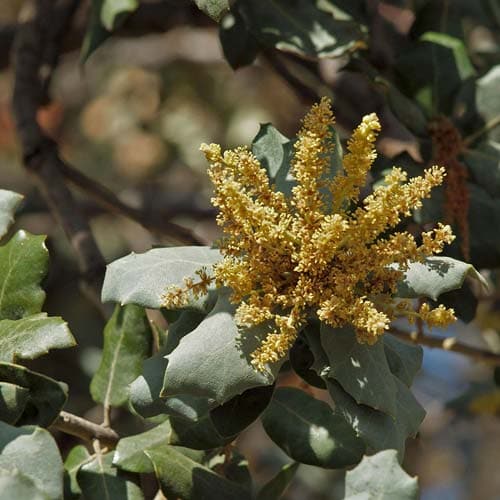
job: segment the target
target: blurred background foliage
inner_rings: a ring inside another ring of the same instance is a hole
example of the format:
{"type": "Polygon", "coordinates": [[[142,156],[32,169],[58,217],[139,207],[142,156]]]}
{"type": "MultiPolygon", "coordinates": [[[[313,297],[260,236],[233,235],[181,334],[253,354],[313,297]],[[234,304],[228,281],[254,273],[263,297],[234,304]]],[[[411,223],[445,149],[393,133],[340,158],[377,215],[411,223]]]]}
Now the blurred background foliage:
{"type": "MultiPolygon", "coordinates": [[[[186,11],[187,22],[139,37],[113,36],[91,22],[83,50],[66,51],[54,77],[51,103],[37,117],[44,130],[58,143],[62,156],[89,176],[109,187],[123,200],[153,216],[168,219],[190,228],[202,240],[209,243],[219,236],[214,220],[205,162],[197,147],[203,142],[216,142],[228,147],[250,143],[263,122],[271,122],[284,134],[292,137],[309,103],[323,93],[333,96],[337,121],[345,136],[366,112],[378,112],[383,126],[374,181],[388,166],[399,165],[416,175],[430,162],[445,163],[452,181],[415,216],[414,224],[424,225],[444,217],[450,219],[460,237],[450,254],[471,261],[478,269],[486,269],[493,287],[489,296],[461,298],[458,313],[470,323],[460,322],[451,333],[466,342],[500,353],[500,306],[497,287],[500,256],[500,114],[500,3],[496,0],[291,1],[287,2],[237,1],[219,25],[186,2],[170,2],[169,8],[186,11]],[[273,6],[285,3],[302,23],[298,34],[293,22],[278,16],[273,6]],[[345,23],[331,36],[323,16],[332,12],[345,23]]],[[[409,445],[404,468],[420,476],[423,499],[500,499],[500,478],[495,469],[500,456],[500,391],[492,369],[452,353],[426,349],[423,368],[413,388],[428,413],[417,439],[409,445]]],[[[78,271],[70,246],[23,169],[10,107],[13,72],[5,62],[0,77],[0,186],[26,195],[16,220],[16,227],[49,236],[50,272],[44,287],[47,292],[46,312],[66,318],[79,346],[27,364],[70,385],[68,410],[91,419],[100,418],[87,388],[101,358],[103,319],[82,295],[78,285],[78,271]]],[[[149,231],[124,217],[109,214],[89,198],[78,197],[107,263],[130,252],[173,243],[166,235],[149,231]]],[[[265,436],[258,422],[245,431],[237,442],[258,482],[268,480],[288,459],[265,436]]],[[[301,466],[286,499],[336,499],[342,496],[342,473],[301,466]]],[[[10,26],[23,19],[30,5],[20,0],[3,0],[0,5],[0,26],[10,26]]],[[[112,417],[115,429],[129,432],[139,424],[128,412],[116,410],[112,417]]],[[[62,433],[58,438],[64,452],[76,442],[62,433]]],[[[87,26],[86,8],[80,9],[76,31],[87,26]]]]}

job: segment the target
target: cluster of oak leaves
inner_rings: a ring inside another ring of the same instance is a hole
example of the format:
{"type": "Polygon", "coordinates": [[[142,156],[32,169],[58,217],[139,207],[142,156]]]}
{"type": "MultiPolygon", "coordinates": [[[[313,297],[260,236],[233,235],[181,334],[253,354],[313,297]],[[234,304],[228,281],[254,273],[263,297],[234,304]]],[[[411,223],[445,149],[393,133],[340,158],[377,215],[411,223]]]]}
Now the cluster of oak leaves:
{"type": "Polygon", "coordinates": [[[410,301],[394,299],[398,284],[408,264],[441,252],[454,238],[450,226],[439,224],[434,230],[421,233],[418,244],[414,236],[407,232],[390,232],[413,210],[421,207],[423,198],[429,198],[432,188],[441,184],[446,173],[442,167],[434,166],[424,171],[423,175],[408,180],[406,172],[395,167],[373,192],[360,201],[360,190],[366,183],[368,173],[376,157],[374,145],[380,125],[376,114],[366,115],[350,137],[343,160],[343,170],[331,176],[332,137],[334,120],[329,99],[323,98],[305,117],[296,141],[291,171],[295,184],[289,197],[271,185],[266,171],[252,153],[244,147],[223,152],[218,144],[202,144],[201,148],[210,164],[209,175],[216,189],[212,202],[220,210],[217,221],[225,233],[218,246],[224,258],[210,270],[200,269],[197,273],[199,279],[185,278],[185,287],[170,287],[162,298],[167,308],[179,308],[186,304],[191,295],[198,297],[207,292],[212,283],[231,288],[231,301],[237,305],[236,321],[242,328],[268,322],[273,329],[252,356],[252,363],[259,370],[287,355],[301,328],[312,317],[334,327],[353,325],[359,342],[374,344],[396,317],[406,316],[411,323],[418,317],[429,326],[445,327],[456,319],[453,310],[441,305],[433,309],[425,302],[416,311],[410,301]]]}

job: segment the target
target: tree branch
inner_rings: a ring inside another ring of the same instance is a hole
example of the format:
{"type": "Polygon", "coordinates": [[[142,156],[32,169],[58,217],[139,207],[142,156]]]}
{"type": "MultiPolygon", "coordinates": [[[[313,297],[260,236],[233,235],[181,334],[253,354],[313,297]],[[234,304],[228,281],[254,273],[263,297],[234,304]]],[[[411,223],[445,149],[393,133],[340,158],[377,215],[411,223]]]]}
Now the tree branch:
{"type": "Polygon", "coordinates": [[[493,352],[471,346],[460,342],[454,337],[443,338],[433,335],[426,334],[424,335],[418,335],[414,333],[408,333],[396,328],[391,328],[389,333],[399,338],[408,342],[425,346],[432,348],[437,348],[461,354],[477,361],[484,362],[493,365],[500,365],[500,355],[493,352]]]}
{"type": "Polygon", "coordinates": [[[102,185],[67,164],[59,159],[59,169],[65,178],[92,198],[100,205],[109,212],[127,217],[137,222],[150,231],[164,234],[181,243],[192,245],[205,245],[202,241],[188,229],[165,219],[160,219],[128,205],[124,203],[111,191],[102,185]]]}
{"type": "Polygon", "coordinates": [[[51,426],[54,429],[70,435],[75,436],[85,441],[91,442],[97,439],[102,445],[112,449],[116,446],[120,438],[118,434],[113,429],[99,425],[67,412],[61,411],[59,415],[51,426]]]}
{"type": "Polygon", "coordinates": [[[79,268],[87,283],[97,294],[100,288],[105,262],[93,237],[89,224],[65,183],[58,166],[61,161],[58,155],[56,144],[44,134],[37,121],[37,113],[40,107],[46,103],[48,87],[59,57],[59,49],[63,37],[69,26],[80,0],[63,0],[57,3],[59,16],[55,16],[55,3],[51,0],[37,0],[34,18],[18,31],[14,46],[15,80],[12,107],[23,154],[24,165],[33,176],[49,208],[63,228],[77,258],[79,268]]]}

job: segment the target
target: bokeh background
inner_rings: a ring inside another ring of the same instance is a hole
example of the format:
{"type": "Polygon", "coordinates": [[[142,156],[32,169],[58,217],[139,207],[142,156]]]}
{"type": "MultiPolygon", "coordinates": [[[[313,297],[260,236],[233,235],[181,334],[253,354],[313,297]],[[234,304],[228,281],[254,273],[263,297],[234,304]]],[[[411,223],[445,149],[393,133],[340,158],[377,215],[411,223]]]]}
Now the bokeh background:
{"type": "MultiPolygon", "coordinates": [[[[53,83],[53,102],[42,111],[39,120],[58,143],[64,159],[108,187],[129,204],[192,229],[198,237],[210,244],[219,234],[214,222],[205,162],[198,149],[201,142],[216,142],[228,147],[250,143],[261,123],[272,122],[284,135],[294,135],[306,108],[294,92],[262,61],[234,72],[223,58],[216,27],[209,24],[196,27],[180,27],[163,34],[109,40],[82,66],[77,51],[64,54],[53,83]]],[[[428,412],[418,437],[409,444],[404,468],[420,477],[423,500],[500,500],[500,404],[492,369],[452,353],[426,349],[423,368],[414,386],[415,394],[428,412]]],[[[104,320],[79,290],[75,260],[60,227],[56,224],[22,166],[10,109],[13,75],[7,66],[0,73],[0,186],[26,195],[15,224],[36,234],[47,234],[51,259],[50,272],[44,287],[48,292],[45,310],[66,319],[79,344],[74,349],[56,352],[31,365],[71,386],[67,410],[97,421],[100,413],[89,396],[88,385],[100,361],[104,320]]],[[[108,262],[133,251],[142,252],[156,245],[173,244],[165,235],[154,234],[123,217],[108,214],[87,198],[78,198],[92,225],[97,242],[108,262]]],[[[288,459],[266,436],[257,422],[241,435],[238,444],[259,483],[271,478],[288,459]]],[[[286,499],[341,499],[343,473],[326,471],[303,465],[288,491],[286,499]]],[[[498,349],[496,329],[500,321],[490,310],[470,325],[457,324],[452,333],[473,344],[498,349]]],[[[498,46],[499,34],[477,25],[468,38],[473,47],[498,46]]],[[[10,24],[23,16],[21,0],[1,0],[0,24],[10,24]]],[[[124,412],[113,414],[113,426],[123,432],[139,432],[141,423],[124,412]]],[[[351,113],[358,118],[374,104],[368,100],[351,106],[351,113]]],[[[413,21],[396,10],[385,14],[408,28],[413,21]]],[[[411,151],[411,144],[397,138],[384,148],[411,151]]],[[[338,60],[327,69],[334,80],[343,63],[338,60]]],[[[70,437],[59,435],[63,451],[75,444],[70,437]]]]}

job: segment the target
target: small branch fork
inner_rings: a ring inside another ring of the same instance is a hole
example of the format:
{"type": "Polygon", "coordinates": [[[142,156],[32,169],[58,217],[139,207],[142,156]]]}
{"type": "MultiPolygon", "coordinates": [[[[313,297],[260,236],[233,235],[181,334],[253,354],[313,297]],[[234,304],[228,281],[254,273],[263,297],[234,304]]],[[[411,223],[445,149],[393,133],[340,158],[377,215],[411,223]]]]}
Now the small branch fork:
{"type": "Polygon", "coordinates": [[[496,366],[500,364],[500,355],[493,352],[471,346],[460,342],[454,337],[443,338],[433,335],[419,335],[415,333],[408,333],[395,328],[390,328],[389,333],[405,341],[433,348],[438,348],[444,350],[461,354],[477,361],[496,366]]]}
{"type": "Polygon", "coordinates": [[[99,425],[80,417],[64,411],[61,411],[59,415],[51,426],[54,429],[70,435],[75,436],[87,442],[91,443],[96,440],[99,441],[100,445],[109,449],[114,449],[120,438],[118,434],[111,428],[99,425]]]}

